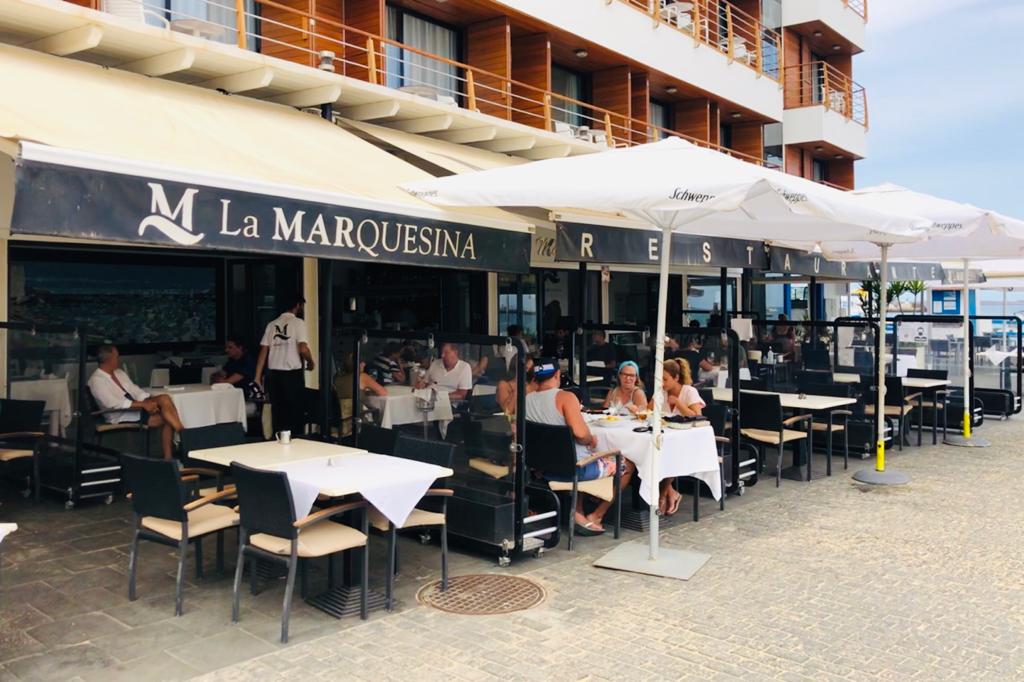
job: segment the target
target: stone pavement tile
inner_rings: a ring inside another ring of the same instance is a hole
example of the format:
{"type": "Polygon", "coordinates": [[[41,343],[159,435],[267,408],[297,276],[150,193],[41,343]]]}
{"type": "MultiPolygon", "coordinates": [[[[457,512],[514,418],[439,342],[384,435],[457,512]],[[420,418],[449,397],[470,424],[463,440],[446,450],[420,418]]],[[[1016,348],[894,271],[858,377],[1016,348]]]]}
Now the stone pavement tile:
{"type": "Polygon", "coordinates": [[[128,530],[117,532],[109,532],[80,538],[70,541],[67,545],[80,552],[90,552],[96,550],[127,546],[131,542],[131,537],[128,530]]]}
{"type": "Polygon", "coordinates": [[[37,609],[50,617],[58,619],[105,609],[111,606],[127,600],[126,596],[119,595],[101,587],[83,589],[82,590],[60,591],[49,588],[30,598],[29,603],[37,609]]]}
{"type": "Polygon", "coordinates": [[[127,626],[105,614],[97,612],[67,617],[31,629],[27,633],[48,648],[78,644],[111,634],[122,634],[130,629],[127,626]]]}
{"type": "Polygon", "coordinates": [[[177,658],[162,652],[158,651],[127,663],[123,662],[83,675],[84,682],[177,682],[192,679],[201,672],[177,658]]]}
{"type": "Polygon", "coordinates": [[[117,662],[92,644],[81,644],[74,646],[49,650],[42,654],[38,654],[19,659],[6,664],[7,668],[19,677],[35,682],[56,681],[64,681],[75,677],[103,671],[112,668],[117,662]]]}
{"type": "Polygon", "coordinates": [[[54,578],[60,579],[73,575],[63,564],[62,559],[55,559],[36,563],[30,560],[15,564],[9,568],[4,568],[2,572],[2,582],[5,589],[39,581],[44,581],[54,578]]]}
{"type": "Polygon", "coordinates": [[[94,644],[122,663],[134,662],[158,652],[198,640],[199,636],[178,625],[176,618],[131,628],[127,628],[121,632],[91,638],[94,644]]]}
{"type": "Polygon", "coordinates": [[[238,628],[230,628],[210,637],[205,637],[195,642],[168,649],[168,653],[201,671],[210,671],[242,661],[246,661],[267,653],[277,650],[275,646],[238,628]]]}
{"type": "MultiPolygon", "coordinates": [[[[128,601],[126,596],[124,601],[103,609],[104,613],[131,627],[136,627],[160,621],[164,621],[174,617],[175,600],[173,593],[151,596],[140,592],[138,600],[128,601]]],[[[185,615],[196,608],[195,604],[190,604],[186,593],[185,610],[185,615]]],[[[126,595],[127,587],[124,593],[126,595]]]]}
{"type": "Polygon", "coordinates": [[[87,589],[97,587],[102,587],[116,593],[121,592],[126,594],[128,585],[127,576],[106,565],[74,573],[46,578],[45,582],[53,588],[66,592],[73,590],[87,589]]]}
{"type": "Polygon", "coordinates": [[[25,632],[27,631],[5,624],[0,624],[0,663],[7,662],[43,651],[47,648],[25,632]]]}
{"type": "Polygon", "coordinates": [[[53,619],[40,612],[30,605],[26,603],[21,604],[5,605],[3,611],[0,611],[0,624],[12,629],[27,630],[52,621],[53,619]]]}

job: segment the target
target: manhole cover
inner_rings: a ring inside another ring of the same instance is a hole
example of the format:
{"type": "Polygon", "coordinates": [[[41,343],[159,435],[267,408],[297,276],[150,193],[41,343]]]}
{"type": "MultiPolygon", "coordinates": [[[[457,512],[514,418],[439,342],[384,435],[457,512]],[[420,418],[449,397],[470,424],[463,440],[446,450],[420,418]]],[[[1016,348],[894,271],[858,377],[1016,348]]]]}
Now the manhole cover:
{"type": "Polygon", "coordinates": [[[545,592],[541,586],[530,580],[521,577],[495,574],[478,574],[453,577],[449,579],[449,587],[443,593],[440,589],[440,581],[429,584],[420,589],[416,597],[419,602],[447,612],[466,615],[489,615],[506,613],[528,609],[541,603],[545,597],[545,592]]]}

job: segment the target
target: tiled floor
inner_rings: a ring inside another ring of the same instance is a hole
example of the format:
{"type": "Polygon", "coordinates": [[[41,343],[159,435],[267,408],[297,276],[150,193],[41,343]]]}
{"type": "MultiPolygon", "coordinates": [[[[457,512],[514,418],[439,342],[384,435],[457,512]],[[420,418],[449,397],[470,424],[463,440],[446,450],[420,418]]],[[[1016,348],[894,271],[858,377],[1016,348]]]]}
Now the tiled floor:
{"type": "MultiPolygon", "coordinates": [[[[592,568],[591,562],[615,542],[609,537],[583,539],[572,555],[562,549],[497,570],[492,558],[455,551],[452,572],[512,571],[541,582],[549,595],[540,607],[508,616],[460,617],[414,604],[414,591],[438,575],[438,548],[403,541],[398,613],[334,620],[295,598],[289,646],[278,644],[282,581],[268,581],[257,597],[243,592],[240,624],[230,624],[230,577],[214,574],[212,541],[206,553],[208,578],[189,577],[183,617],[173,617],[173,551],[145,544],[140,562],[139,601],[126,600],[128,507],[124,500],[67,511],[52,501],[38,507],[7,494],[0,509],[0,519],[17,521],[22,528],[4,542],[0,600],[0,679],[171,680],[207,675],[209,680],[340,679],[733,679],[855,680],[1024,679],[1024,563],[1024,510],[1018,490],[1024,463],[1024,417],[986,425],[982,432],[994,445],[984,451],[940,447],[909,448],[889,462],[912,475],[912,485],[897,489],[863,488],[843,474],[811,483],[763,481],[741,498],[731,498],[724,514],[708,500],[700,524],[683,521],[661,533],[664,545],[710,552],[712,560],[688,583],[592,568]]],[[[382,583],[383,544],[376,539],[371,550],[376,586],[382,583]]],[[[624,541],[642,537],[627,531],[624,541]]]]}

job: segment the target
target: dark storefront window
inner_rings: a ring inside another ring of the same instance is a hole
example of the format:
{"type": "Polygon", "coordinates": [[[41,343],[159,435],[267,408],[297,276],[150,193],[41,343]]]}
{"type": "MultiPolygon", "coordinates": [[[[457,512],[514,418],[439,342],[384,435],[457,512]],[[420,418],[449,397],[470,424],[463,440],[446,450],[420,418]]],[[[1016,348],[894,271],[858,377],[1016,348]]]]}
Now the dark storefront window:
{"type": "Polygon", "coordinates": [[[504,334],[509,325],[520,325],[523,329],[524,336],[531,345],[537,337],[538,329],[538,315],[536,275],[532,274],[522,276],[521,292],[522,296],[522,311],[519,310],[519,297],[517,289],[517,276],[508,274],[499,274],[498,279],[499,292],[498,307],[498,334],[504,334]]]}
{"type": "Polygon", "coordinates": [[[355,263],[336,261],[334,265],[334,326],[395,330],[444,330],[457,333],[485,333],[487,328],[486,273],[433,268],[355,263]]]}

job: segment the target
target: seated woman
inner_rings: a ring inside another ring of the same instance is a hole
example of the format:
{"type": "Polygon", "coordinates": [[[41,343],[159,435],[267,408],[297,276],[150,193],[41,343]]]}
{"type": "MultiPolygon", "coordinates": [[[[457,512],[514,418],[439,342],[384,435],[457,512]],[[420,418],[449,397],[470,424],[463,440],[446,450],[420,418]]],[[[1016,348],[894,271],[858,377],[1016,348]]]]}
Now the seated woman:
{"type": "MultiPolygon", "coordinates": [[[[518,363],[513,359],[509,366],[507,376],[497,383],[495,396],[498,407],[508,416],[515,416],[518,397],[517,380],[517,371],[518,363]]],[[[526,375],[524,378],[526,395],[530,393],[537,388],[532,382],[533,362],[532,356],[526,355],[525,360],[526,375]]]]}
{"type": "Polygon", "coordinates": [[[636,362],[630,361],[625,361],[618,367],[618,385],[607,393],[603,404],[604,408],[613,407],[616,411],[625,410],[634,415],[639,411],[646,409],[648,404],[642,387],[642,383],[639,377],[639,368],[636,362]]]}
{"type": "MultiPolygon", "coordinates": [[[[664,363],[663,380],[663,397],[662,408],[665,415],[699,416],[706,405],[693,385],[689,362],[668,359],[664,363]]],[[[674,477],[661,480],[659,502],[659,510],[662,514],[671,515],[678,511],[682,497],[674,488],[674,477]]],[[[654,404],[653,398],[649,406],[653,410],[654,404]]]]}
{"type": "MultiPolygon", "coordinates": [[[[339,399],[342,422],[342,436],[351,435],[352,431],[354,376],[353,358],[351,353],[344,358],[342,371],[335,377],[334,386],[339,399]]],[[[359,386],[362,393],[369,395],[384,396],[388,395],[387,390],[365,371],[365,362],[360,362],[359,373],[359,386]]]]}

